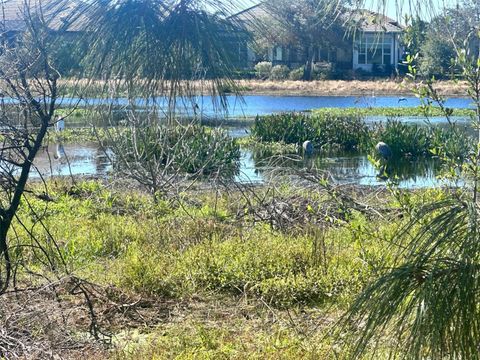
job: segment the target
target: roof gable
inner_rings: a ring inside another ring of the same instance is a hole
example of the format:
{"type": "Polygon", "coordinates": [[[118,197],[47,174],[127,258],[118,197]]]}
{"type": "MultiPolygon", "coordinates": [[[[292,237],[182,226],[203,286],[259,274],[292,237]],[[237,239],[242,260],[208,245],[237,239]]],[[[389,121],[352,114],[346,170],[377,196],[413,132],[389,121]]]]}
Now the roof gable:
{"type": "MultiPolygon", "coordinates": [[[[368,32],[376,32],[399,33],[404,31],[404,27],[398,22],[382,14],[371,11],[369,10],[361,9],[359,10],[347,10],[342,14],[346,24],[349,23],[361,31],[368,32]]],[[[260,2],[260,3],[231,16],[234,19],[246,23],[267,17],[273,16],[267,9],[268,6],[265,1],[260,2]]]]}

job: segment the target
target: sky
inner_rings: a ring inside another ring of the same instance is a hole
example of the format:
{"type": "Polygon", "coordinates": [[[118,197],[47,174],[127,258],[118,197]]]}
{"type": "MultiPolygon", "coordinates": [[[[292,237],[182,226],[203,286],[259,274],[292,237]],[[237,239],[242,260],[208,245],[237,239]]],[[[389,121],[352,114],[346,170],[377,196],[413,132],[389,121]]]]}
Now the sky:
{"type": "MultiPolygon", "coordinates": [[[[362,3],[360,6],[369,10],[385,12],[385,14],[394,19],[402,21],[406,15],[418,15],[427,20],[430,19],[442,9],[446,7],[454,7],[462,0],[354,0],[352,1],[362,3]],[[422,7],[418,5],[422,3],[422,7]]],[[[245,8],[257,4],[260,0],[246,0],[241,3],[245,8]]]]}
{"type": "Polygon", "coordinates": [[[398,20],[403,19],[407,15],[418,15],[423,18],[428,20],[440,12],[443,8],[450,7],[455,7],[461,0],[364,0],[365,6],[368,9],[376,11],[380,9],[385,12],[388,16],[398,20]]]}

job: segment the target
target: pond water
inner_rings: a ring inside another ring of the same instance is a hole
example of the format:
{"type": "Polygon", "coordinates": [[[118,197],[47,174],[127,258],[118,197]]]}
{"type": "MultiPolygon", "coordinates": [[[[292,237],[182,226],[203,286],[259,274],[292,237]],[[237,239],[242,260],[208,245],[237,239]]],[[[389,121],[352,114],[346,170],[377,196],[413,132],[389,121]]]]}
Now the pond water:
{"type": "MultiPolygon", "coordinates": [[[[32,177],[38,178],[40,173],[44,176],[94,175],[103,176],[113,169],[109,159],[96,144],[69,144],[63,145],[55,144],[44,148],[35,161],[36,171],[32,172],[32,177]]],[[[289,167],[309,167],[314,166],[329,173],[336,183],[378,186],[387,183],[378,177],[379,172],[369,161],[366,155],[342,155],[340,156],[319,156],[307,159],[298,159],[285,162],[282,166],[289,167]]],[[[440,169],[439,164],[432,160],[422,160],[412,161],[406,160],[393,166],[392,176],[396,178],[399,186],[403,188],[422,188],[453,184],[437,179],[440,169]]],[[[244,182],[261,183],[274,174],[274,169],[268,166],[269,158],[254,155],[251,151],[242,151],[240,171],[236,178],[237,181],[244,182]]]]}
{"type": "MultiPolygon", "coordinates": [[[[367,186],[377,186],[384,185],[388,182],[382,178],[380,172],[368,159],[367,155],[350,155],[346,154],[338,156],[319,156],[311,158],[300,158],[288,161],[282,165],[288,167],[308,168],[313,167],[316,169],[323,170],[336,184],[349,184],[367,186]]],[[[387,171],[390,177],[390,181],[394,181],[400,188],[407,188],[411,189],[420,188],[428,188],[442,186],[453,186],[460,185],[440,178],[439,176],[442,170],[440,164],[430,159],[410,160],[406,159],[393,165],[387,171]]],[[[261,158],[256,158],[252,152],[242,152],[241,173],[237,177],[237,181],[246,182],[260,183],[276,174],[275,169],[268,166],[269,159],[261,158]]],[[[277,159],[274,163],[278,163],[277,159]]]]}
{"type": "MultiPolygon", "coordinates": [[[[228,116],[233,117],[264,115],[278,112],[299,111],[306,111],[321,108],[361,108],[384,107],[417,107],[421,105],[421,101],[415,97],[385,96],[356,97],[351,96],[255,96],[245,96],[241,99],[236,99],[232,97],[228,98],[230,107],[228,116]]],[[[462,109],[471,107],[471,100],[462,98],[451,98],[446,101],[446,106],[452,108],[460,108],[462,109]]],[[[206,116],[213,116],[212,107],[209,99],[205,99],[200,105],[201,113],[206,116]]]]}
{"type": "MultiPolygon", "coordinates": [[[[391,96],[279,96],[257,95],[247,95],[242,97],[227,96],[228,110],[227,114],[220,113],[218,108],[209,96],[199,97],[189,102],[179,102],[178,107],[185,115],[193,117],[195,116],[210,117],[226,116],[231,118],[250,117],[280,112],[297,111],[306,111],[314,109],[327,107],[340,108],[404,107],[418,107],[422,103],[417,97],[391,96]]],[[[61,103],[62,106],[93,106],[107,104],[106,100],[97,99],[64,98],[61,103]]],[[[463,98],[451,98],[446,101],[446,106],[452,108],[471,108],[471,100],[463,98]]],[[[163,99],[156,99],[157,104],[162,108],[167,108],[168,102],[163,99]]],[[[116,106],[128,106],[127,99],[116,99],[116,106]]],[[[135,103],[140,106],[145,105],[145,100],[138,99],[135,103]]]]}
{"type": "MultiPolygon", "coordinates": [[[[336,107],[341,108],[356,107],[360,108],[375,107],[415,107],[421,104],[417,98],[392,97],[375,97],[281,96],[246,96],[241,100],[229,96],[230,109],[229,116],[234,117],[244,116],[249,117],[259,114],[266,114],[287,111],[301,111],[324,107],[336,107]]],[[[31,175],[37,178],[41,172],[42,176],[56,175],[106,175],[112,168],[108,158],[96,144],[54,144],[44,149],[38,157],[35,164],[38,170],[31,175]]],[[[327,156],[324,155],[289,163],[288,166],[314,166],[327,172],[339,183],[348,183],[362,185],[384,185],[385,181],[378,177],[378,171],[368,160],[367,155],[355,155],[327,156]]],[[[396,178],[400,187],[413,188],[418,188],[449,185],[437,178],[441,167],[433,161],[421,160],[411,161],[405,160],[400,164],[395,164],[392,175],[396,178]]],[[[272,171],[265,164],[265,159],[248,151],[242,151],[240,173],[237,177],[237,181],[263,182],[272,171]]],[[[447,106],[454,108],[467,108],[471,106],[469,99],[453,98],[447,101],[447,106]]],[[[206,96],[199,105],[199,109],[205,115],[214,114],[210,99],[206,96]]],[[[248,135],[248,127],[229,128],[230,135],[234,137],[242,137],[248,135]]],[[[420,117],[402,117],[400,121],[409,123],[424,124],[426,120],[420,117]]],[[[438,117],[430,119],[430,123],[441,126],[447,123],[446,118],[438,117]]],[[[365,119],[370,123],[386,121],[387,117],[377,116],[370,116],[365,119]]],[[[468,125],[469,119],[461,117],[454,118],[459,124],[468,125]]],[[[79,125],[78,121],[75,126],[79,125]]]]}
{"type": "Polygon", "coordinates": [[[43,148],[35,160],[35,170],[31,172],[31,177],[48,176],[91,175],[106,175],[112,168],[111,163],[108,157],[100,147],[96,144],[53,144],[43,148]]]}

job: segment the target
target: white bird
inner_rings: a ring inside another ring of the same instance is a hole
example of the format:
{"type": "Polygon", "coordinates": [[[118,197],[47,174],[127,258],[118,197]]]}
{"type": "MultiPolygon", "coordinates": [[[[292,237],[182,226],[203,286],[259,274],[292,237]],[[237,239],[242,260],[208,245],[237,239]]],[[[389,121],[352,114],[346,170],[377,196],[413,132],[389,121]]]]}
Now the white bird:
{"type": "Polygon", "coordinates": [[[57,159],[61,159],[66,156],[65,150],[63,144],[57,144],[56,147],[56,152],[54,158],[57,159]]]}
{"type": "Polygon", "coordinates": [[[60,132],[64,130],[65,128],[65,121],[63,117],[58,116],[56,121],[55,124],[55,130],[58,132],[60,132]]]}

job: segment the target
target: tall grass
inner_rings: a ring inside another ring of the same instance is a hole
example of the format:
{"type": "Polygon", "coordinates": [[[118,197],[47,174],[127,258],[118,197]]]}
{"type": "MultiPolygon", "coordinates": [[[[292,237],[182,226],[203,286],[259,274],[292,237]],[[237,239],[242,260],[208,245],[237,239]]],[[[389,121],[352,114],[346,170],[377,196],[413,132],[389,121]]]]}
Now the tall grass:
{"type": "Polygon", "coordinates": [[[368,126],[361,112],[357,112],[350,110],[338,110],[330,112],[325,111],[316,112],[312,115],[300,113],[288,113],[257,117],[252,128],[252,136],[262,142],[276,142],[301,145],[306,139],[313,142],[317,150],[340,151],[373,152],[375,144],[381,141],[389,145],[394,159],[428,157],[449,158],[459,162],[463,161],[473,149],[472,137],[467,129],[459,126],[447,127],[432,127],[405,123],[395,118],[390,118],[385,122],[368,126]]]}
{"type": "Polygon", "coordinates": [[[366,146],[369,142],[368,127],[360,116],[345,116],[331,115],[327,113],[312,116],[301,113],[285,113],[281,114],[257,117],[252,128],[252,135],[261,141],[268,142],[283,142],[287,144],[300,144],[307,140],[312,141],[317,149],[322,149],[326,150],[337,149],[350,151],[359,149],[366,146]]]}

